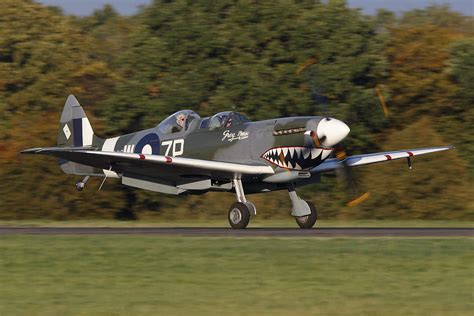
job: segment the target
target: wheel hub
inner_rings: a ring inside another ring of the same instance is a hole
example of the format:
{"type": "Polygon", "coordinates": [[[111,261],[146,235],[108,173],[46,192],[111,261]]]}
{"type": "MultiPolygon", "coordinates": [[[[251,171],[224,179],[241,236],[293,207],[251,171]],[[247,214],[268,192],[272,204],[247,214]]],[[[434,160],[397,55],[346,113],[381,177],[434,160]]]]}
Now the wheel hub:
{"type": "Polygon", "coordinates": [[[301,223],[304,223],[308,220],[309,216],[310,215],[306,215],[304,216],[300,216],[295,218],[301,223]]]}
{"type": "Polygon", "coordinates": [[[241,222],[242,218],[242,215],[240,210],[236,208],[235,208],[231,210],[230,215],[230,219],[233,224],[237,224],[241,222]]]}

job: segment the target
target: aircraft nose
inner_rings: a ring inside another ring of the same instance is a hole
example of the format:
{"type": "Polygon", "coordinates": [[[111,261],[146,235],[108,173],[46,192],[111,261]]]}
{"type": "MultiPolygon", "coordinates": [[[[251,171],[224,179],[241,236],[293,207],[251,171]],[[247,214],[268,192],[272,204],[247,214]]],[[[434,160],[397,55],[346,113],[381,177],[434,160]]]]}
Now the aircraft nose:
{"type": "Polygon", "coordinates": [[[318,125],[317,130],[317,135],[320,142],[322,146],[327,147],[332,147],[342,141],[350,132],[350,128],[343,122],[339,120],[332,118],[327,117],[321,120],[318,125]]]}

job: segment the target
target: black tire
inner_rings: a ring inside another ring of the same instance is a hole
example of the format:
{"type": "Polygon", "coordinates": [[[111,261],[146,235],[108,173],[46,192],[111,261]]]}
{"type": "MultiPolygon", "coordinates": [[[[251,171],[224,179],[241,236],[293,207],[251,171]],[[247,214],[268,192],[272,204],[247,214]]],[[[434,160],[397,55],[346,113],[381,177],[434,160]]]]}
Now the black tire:
{"type": "Polygon", "coordinates": [[[314,204],[308,201],[304,201],[308,204],[309,208],[310,206],[311,214],[307,215],[308,216],[295,217],[295,219],[298,225],[301,229],[311,229],[315,224],[317,220],[317,212],[315,207],[314,204]]]}
{"type": "Polygon", "coordinates": [[[228,218],[230,226],[234,229],[242,229],[246,228],[249,222],[250,218],[250,213],[249,206],[244,203],[239,202],[235,202],[230,208],[228,214],[228,218]]]}

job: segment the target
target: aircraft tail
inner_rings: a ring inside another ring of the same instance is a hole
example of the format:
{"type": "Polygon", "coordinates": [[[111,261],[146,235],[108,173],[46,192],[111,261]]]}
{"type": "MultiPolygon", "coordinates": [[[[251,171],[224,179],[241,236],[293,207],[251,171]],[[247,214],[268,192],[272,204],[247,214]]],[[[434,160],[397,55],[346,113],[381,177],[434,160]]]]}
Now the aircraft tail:
{"type": "MultiPolygon", "coordinates": [[[[86,115],[83,109],[77,100],[73,95],[69,95],[66,101],[60,120],[60,126],[57,138],[57,146],[62,148],[69,147],[96,147],[101,148],[104,140],[95,135],[89,120],[86,115]]],[[[80,175],[99,175],[103,176],[103,172],[95,169],[91,167],[72,162],[65,160],[60,160],[59,164],[62,170],[66,173],[80,175]]]]}
{"type": "Polygon", "coordinates": [[[66,101],[60,120],[60,128],[58,133],[57,142],[57,147],[84,147],[93,146],[97,141],[90,123],[83,109],[77,100],[73,95],[69,95],[66,101]]]}

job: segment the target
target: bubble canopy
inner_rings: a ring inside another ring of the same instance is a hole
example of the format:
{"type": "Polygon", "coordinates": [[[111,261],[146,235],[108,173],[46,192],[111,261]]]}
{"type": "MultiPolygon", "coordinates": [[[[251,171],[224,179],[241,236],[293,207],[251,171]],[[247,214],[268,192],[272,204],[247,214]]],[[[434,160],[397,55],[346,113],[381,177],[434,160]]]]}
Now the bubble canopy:
{"type": "Polygon", "coordinates": [[[200,119],[200,116],[195,112],[191,110],[181,110],[171,115],[160,123],[158,127],[161,133],[165,134],[176,133],[180,132],[185,131],[189,128],[190,124],[193,120],[200,119]]]}
{"type": "Polygon", "coordinates": [[[214,129],[226,127],[227,128],[231,127],[234,124],[240,124],[245,123],[251,121],[241,114],[233,111],[224,111],[226,112],[222,112],[218,113],[211,117],[210,121],[209,126],[210,129],[214,129]]]}

